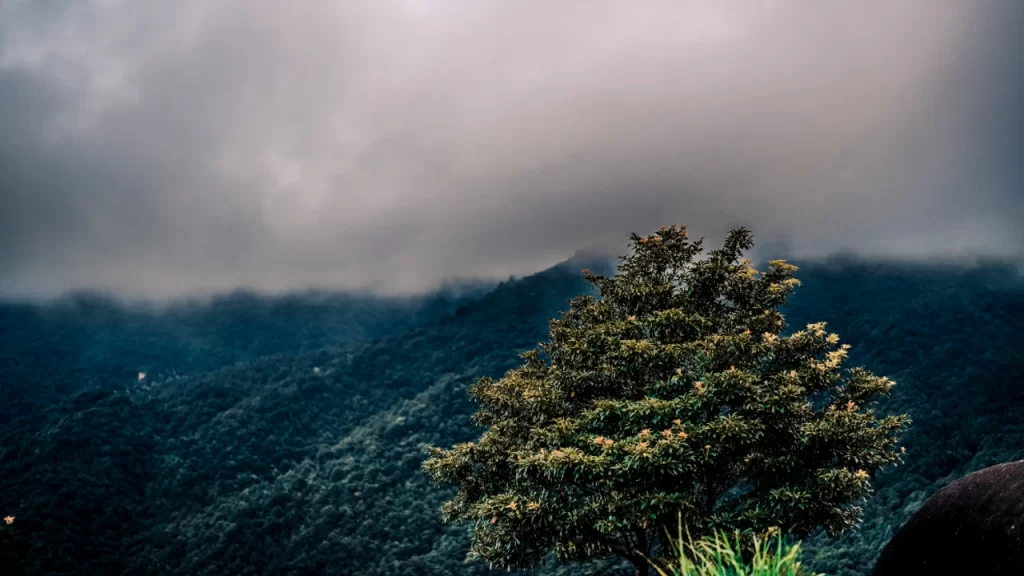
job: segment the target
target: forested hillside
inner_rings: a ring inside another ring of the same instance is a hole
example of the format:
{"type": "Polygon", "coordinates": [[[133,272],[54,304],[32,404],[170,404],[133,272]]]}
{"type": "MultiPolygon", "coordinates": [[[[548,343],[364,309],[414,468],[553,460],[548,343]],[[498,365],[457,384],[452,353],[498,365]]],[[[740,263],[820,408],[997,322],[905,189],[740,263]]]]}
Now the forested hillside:
{"type": "MultiPolygon", "coordinates": [[[[579,269],[602,265],[577,259],[534,276],[503,283],[485,294],[447,295],[397,306],[372,300],[265,300],[247,295],[171,317],[128,310],[104,300],[42,308],[20,305],[3,308],[0,384],[6,397],[22,401],[0,421],[0,514],[16,515],[15,524],[0,527],[0,553],[10,573],[103,574],[485,574],[487,566],[462,562],[469,544],[463,528],[441,525],[437,508],[450,494],[431,487],[421,469],[423,443],[445,446],[476,437],[466,388],[477,376],[496,376],[518,364],[517,353],[546,338],[547,320],[566,307],[568,299],[588,289],[579,269]]],[[[837,575],[867,574],[874,556],[906,516],[939,486],[971,469],[1024,456],[1024,284],[1013,270],[995,265],[967,269],[844,262],[805,265],[796,275],[803,283],[786,312],[791,331],[821,320],[853,347],[850,365],[864,365],[899,384],[884,410],[909,412],[915,421],[906,439],[907,464],[879,475],[861,529],[837,541],[814,538],[806,556],[814,569],[837,575]]]]}
{"type": "MultiPolygon", "coordinates": [[[[103,300],[101,309],[63,304],[52,308],[9,307],[28,320],[4,325],[7,356],[35,354],[38,367],[25,360],[5,366],[5,389],[48,402],[25,402],[0,431],[0,507],[17,515],[17,525],[4,533],[4,552],[28,573],[76,573],[76,566],[95,566],[98,573],[249,573],[259,567],[275,572],[351,573],[372,562],[393,560],[380,551],[391,539],[365,532],[352,518],[351,505],[371,501],[384,464],[403,464],[408,476],[418,471],[421,455],[413,444],[409,462],[381,462],[357,471],[370,475],[365,487],[338,471],[322,471],[309,483],[309,468],[358,435],[358,427],[455,373],[470,370],[467,360],[494,371],[510,368],[519,351],[544,337],[547,319],[571,297],[586,289],[578,269],[602,263],[578,259],[531,277],[503,283],[480,297],[443,295],[410,305],[374,302],[367,308],[340,306],[333,316],[345,314],[364,320],[332,342],[301,338],[333,320],[309,313],[282,323],[267,321],[276,303],[250,298],[251,307],[207,308],[208,314],[185,317],[213,331],[169,338],[165,355],[154,332],[181,330],[181,318],[132,313],[103,300]],[[191,368],[192,375],[168,376],[151,369],[142,383],[122,351],[170,366],[176,360],[191,368]],[[42,386],[56,378],[79,374],[78,393],[72,385],[42,386]],[[211,355],[185,353],[220,335],[220,346],[208,345],[211,355]],[[64,351],[57,362],[42,362],[47,346],[64,351]],[[281,353],[248,360],[251,348],[281,353]],[[320,552],[295,555],[312,538],[320,552]],[[303,496],[327,489],[312,502],[303,496]],[[357,545],[353,535],[375,545],[357,545]],[[203,371],[205,363],[222,368],[203,371]]],[[[453,420],[446,426],[466,434],[465,411],[438,405],[453,420]]],[[[440,533],[435,511],[423,514],[418,527],[440,533]]],[[[461,562],[460,554],[448,554],[445,561],[461,562]]],[[[464,394],[453,394],[465,405],[464,394]]]]}
{"type": "Polygon", "coordinates": [[[905,438],[906,465],[884,471],[875,481],[876,495],[866,503],[863,526],[835,543],[821,538],[809,544],[807,558],[816,570],[838,575],[868,574],[866,560],[872,560],[904,520],[938,488],[971,471],[997,463],[1024,458],[1024,338],[1024,282],[1016,269],[995,265],[971,269],[839,262],[832,265],[806,267],[796,274],[803,282],[788,311],[791,327],[811,319],[823,319],[852,346],[849,365],[863,365],[898,382],[891,399],[883,405],[887,411],[910,413],[914,422],[905,438]]]}
{"type": "Polygon", "coordinates": [[[93,387],[116,390],[137,382],[139,372],[145,372],[148,383],[206,372],[240,361],[248,361],[274,354],[302,352],[398,334],[423,324],[434,322],[492,287],[476,283],[446,289],[425,297],[399,298],[311,293],[276,297],[263,297],[242,291],[204,301],[185,301],[162,305],[147,303],[124,304],[104,295],[77,292],[43,306],[26,303],[0,303],[0,382],[0,423],[21,402],[47,403],[71,392],[93,387]]]}

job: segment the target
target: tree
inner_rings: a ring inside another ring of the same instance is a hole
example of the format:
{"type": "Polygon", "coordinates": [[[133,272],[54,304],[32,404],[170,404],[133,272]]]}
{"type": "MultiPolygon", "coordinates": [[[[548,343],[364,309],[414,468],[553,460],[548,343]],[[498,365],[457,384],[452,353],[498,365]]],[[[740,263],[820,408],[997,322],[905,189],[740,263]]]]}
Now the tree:
{"type": "Polygon", "coordinates": [[[648,573],[645,558],[669,549],[660,540],[680,513],[693,537],[721,529],[766,534],[780,530],[800,537],[823,526],[833,536],[856,524],[861,510],[855,504],[870,494],[870,479],[877,469],[900,461],[899,434],[909,421],[905,415],[880,417],[870,405],[891,389],[893,382],[861,368],[841,371],[848,349],[819,322],[787,336],[781,308],[799,282],[791,276],[796,267],[776,260],[761,274],[742,255],[753,246],[753,236],[745,227],[730,231],[722,247],[701,258],[703,239],[691,242],[684,227],[672,226],[645,237],[631,235],[631,254],[622,258],[615,276],[584,274],[600,294],[573,299],[569,310],[550,322],[549,341],[522,355],[524,363],[498,380],[480,379],[469,392],[481,406],[473,421],[487,428],[477,442],[459,444],[447,450],[429,446],[424,469],[436,484],[457,484],[457,494],[441,508],[444,522],[469,523],[473,537],[470,555],[503,567],[530,568],[551,553],[564,562],[619,555],[633,564],[638,574],[648,573]]]}

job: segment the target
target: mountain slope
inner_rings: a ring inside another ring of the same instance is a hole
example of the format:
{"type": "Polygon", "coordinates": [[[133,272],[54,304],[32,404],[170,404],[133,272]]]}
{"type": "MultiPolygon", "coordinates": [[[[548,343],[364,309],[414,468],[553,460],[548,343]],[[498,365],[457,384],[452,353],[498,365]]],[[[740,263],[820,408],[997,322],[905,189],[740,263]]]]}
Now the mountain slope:
{"type": "MultiPolygon", "coordinates": [[[[261,537],[276,542],[302,524],[295,519],[321,512],[322,506],[307,511],[297,501],[275,519],[253,518],[244,502],[259,494],[272,493],[271,510],[293,501],[290,482],[287,494],[271,490],[295,468],[338,441],[371,416],[431,386],[438,378],[471,360],[500,371],[516,358],[516,350],[530,347],[543,337],[545,320],[586,288],[578,271],[586,262],[573,261],[531,277],[500,285],[477,301],[464,302],[452,314],[397,336],[309,352],[282,354],[239,363],[211,372],[135,385],[126,390],[89,392],[18,418],[0,431],[3,449],[0,455],[0,506],[19,513],[17,546],[46,543],[31,554],[32,570],[71,573],[66,567],[98,563],[95,553],[104,556],[103,573],[257,573],[294,572],[303,561],[273,545],[251,548],[261,537]],[[99,501],[69,503],[67,518],[55,519],[56,512],[47,507],[47,494],[34,489],[40,479],[77,489],[83,461],[99,462],[105,493],[142,493],[143,499],[128,504],[135,523],[123,524],[123,532],[98,532],[95,524],[116,525],[114,507],[97,508],[99,501]],[[153,443],[137,451],[142,461],[125,466],[102,457],[117,439],[102,435],[99,444],[83,446],[72,460],[58,455],[67,442],[59,423],[80,419],[83,413],[99,417],[98,431],[114,425],[130,438],[144,438],[153,443]],[[61,528],[83,537],[67,546],[61,528]],[[121,483],[126,468],[139,473],[121,483]]],[[[339,574],[359,567],[342,563],[339,574]]]]}
{"type": "Polygon", "coordinates": [[[869,573],[868,569],[893,532],[930,494],[960,476],[992,464],[1024,458],[1024,338],[1024,282],[1015,268],[993,265],[971,269],[862,263],[809,267],[797,275],[804,282],[786,315],[794,327],[815,319],[823,319],[851,346],[850,365],[863,365],[898,382],[891,400],[884,404],[885,411],[909,413],[914,421],[905,439],[906,465],[882,472],[875,481],[876,495],[864,505],[865,515],[862,528],[834,542],[818,537],[806,548],[814,569],[838,576],[869,573]]]}
{"type": "MultiPolygon", "coordinates": [[[[517,353],[546,338],[546,321],[586,288],[578,269],[599,264],[575,261],[534,276],[506,283],[435,321],[370,341],[268,356],[177,379],[117,390],[85,393],[0,429],[0,507],[18,515],[14,540],[2,540],[5,553],[36,573],[74,573],[73,566],[89,565],[96,574],[489,574],[486,566],[462,563],[469,544],[465,528],[440,525],[437,509],[450,492],[431,487],[420,469],[423,443],[450,445],[480,434],[468,419],[475,409],[465,390],[479,375],[497,376],[518,364],[517,353]]],[[[808,265],[796,274],[804,284],[786,311],[791,331],[822,319],[852,347],[850,365],[862,365],[899,383],[883,411],[909,411],[916,420],[907,437],[907,465],[880,473],[861,529],[835,541],[814,537],[807,550],[813,569],[835,575],[865,574],[890,533],[935,489],[966,471],[1024,456],[1024,339],[1024,283],[1011,270],[994,266],[966,269],[845,262],[808,265]]]]}
{"type": "Polygon", "coordinates": [[[231,364],[275,354],[300,352],[399,334],[425,324],[430,324],[483,294],[485,285],[465,285],[423,297],[398,299],[368,296],[308,294],[264,297],[244,292],[217,297],[208,302],[186,301],[158,307],[144,304],[126,304],[98,294],[74,294],[44,305],[9,302],[0,305],[0,424],[25,408],[24,402],[46,405],[86,387],[121,388],[135,383],[141,371],[149,381],[207,372],[231,364]]]}

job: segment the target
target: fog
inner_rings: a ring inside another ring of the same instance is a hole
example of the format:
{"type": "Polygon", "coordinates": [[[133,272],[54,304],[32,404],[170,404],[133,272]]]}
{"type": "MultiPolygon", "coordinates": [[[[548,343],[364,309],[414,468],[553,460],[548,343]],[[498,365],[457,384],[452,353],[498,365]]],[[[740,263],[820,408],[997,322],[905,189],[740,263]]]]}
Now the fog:
{"type": "Polygon", "coordinates": [[[1015,0],[579,2],[499,1],[278,1],[209,0],[40,2],[9,0],[0,7],[0,295],[41,297],[87,287],[130,297],[163,298],[244,288],[272,292],[318,288],[402,294],[428,290],[452,278],[503,278],[539,270],[585,248],[623,253],[628,235],[679,222],[714,243],[733,225],[748,225],[763,244],[804,260],[843,251],[863,256],[919,260],[1024,256],[1024,110],[1024,4],[1015,0]]]}

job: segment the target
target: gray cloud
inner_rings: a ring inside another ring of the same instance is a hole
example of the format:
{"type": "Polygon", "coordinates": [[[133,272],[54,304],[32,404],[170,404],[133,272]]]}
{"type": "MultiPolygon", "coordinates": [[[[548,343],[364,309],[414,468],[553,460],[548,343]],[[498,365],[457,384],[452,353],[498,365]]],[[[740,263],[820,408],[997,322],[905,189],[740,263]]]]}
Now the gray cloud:
{"type": "Polygon", "coordinates": [[[801,1],[576,2],[368,1],[253,2],[222,0],[36,2],[8,0],[0,10],[0,294],[47,295],[84,287],[153,298],[244,287],[270,291],[321,287],[406,292],[427,289],[450,277],[500,277],[531,272],[591,245],[623,252],[626,234],[676,222],[714,240],[735,224],[749,224],[760,239],[787,243],[792,257],[816,257],[840,250],[885,257],[1019,256],[1023,254],[1024,51],[1019,37],[1024,11],[1020,2],[935,0],[833,2],[801,1]]]}

